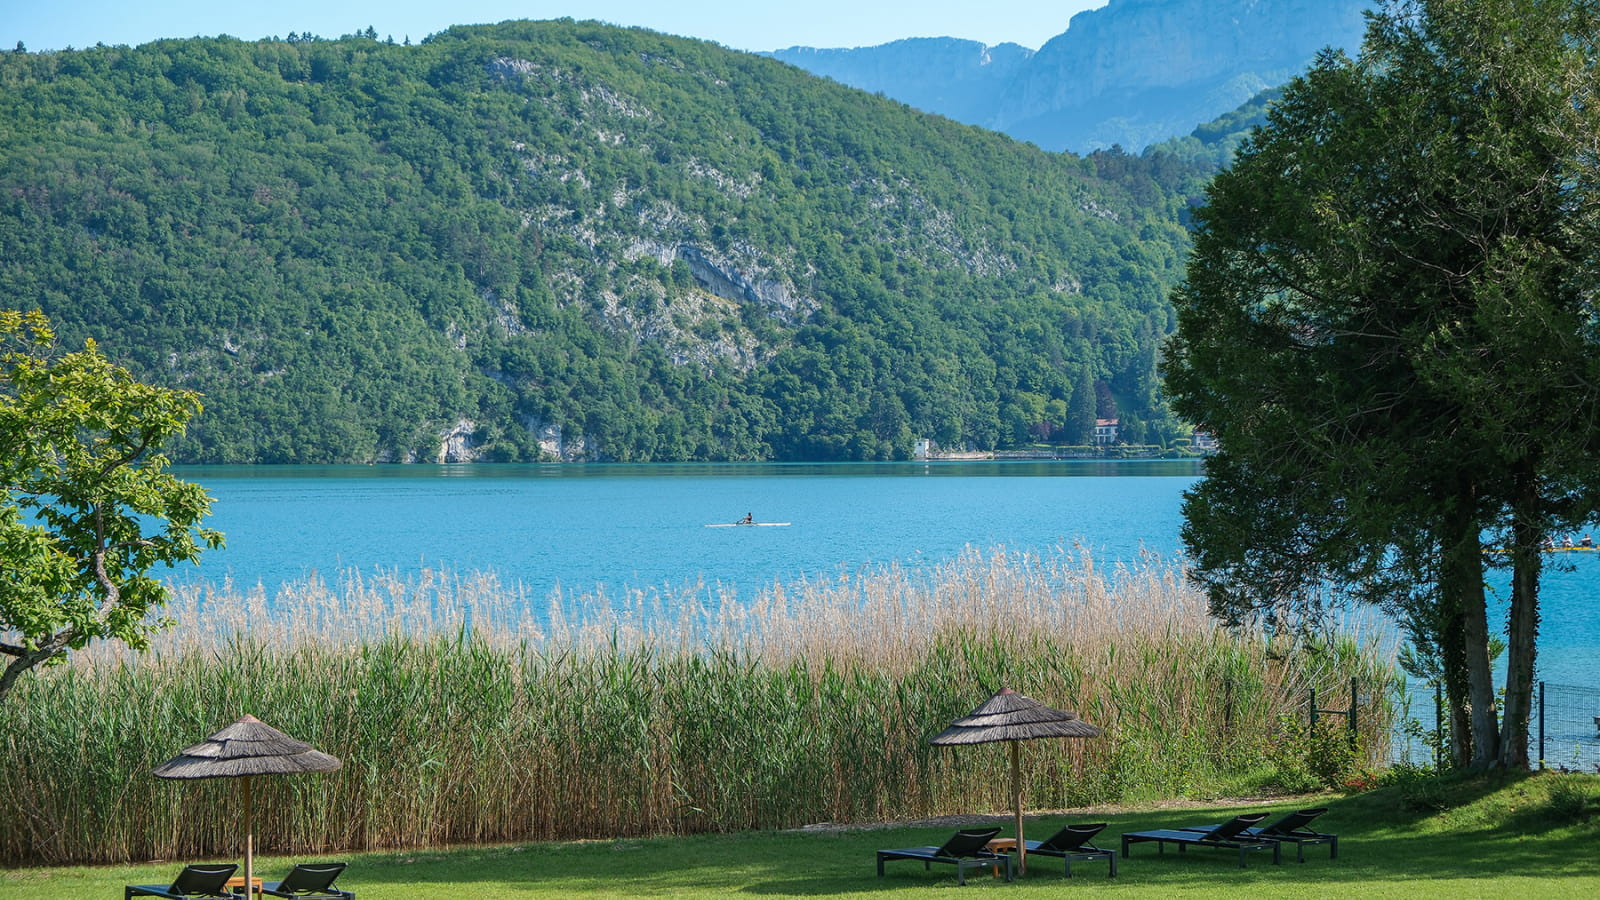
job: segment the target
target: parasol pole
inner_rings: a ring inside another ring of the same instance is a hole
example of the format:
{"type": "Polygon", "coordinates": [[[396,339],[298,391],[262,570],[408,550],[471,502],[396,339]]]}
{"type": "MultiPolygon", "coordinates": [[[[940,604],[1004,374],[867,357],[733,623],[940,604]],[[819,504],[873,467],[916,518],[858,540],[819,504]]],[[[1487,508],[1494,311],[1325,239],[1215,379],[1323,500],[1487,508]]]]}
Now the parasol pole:
{"type": "Polygon", "coordinates": [[[1026,870],[1026,847],[1024,838],[1023,815],[1023,793],[1021,784],[1019,750],[1020,741],[1011,740],[1011,775],[1015,806],[1015,823],[1017,839],[1018,870],[1025,874],[1026,870]]]}
{"type": "Polygon", "coordinates": [[[248,900],[252,892],[253,880],[253,825],[252,780],[251,776],[247,775],[242,778],[242,787],[245,812],[245,828],[246,832],[244,878],[244,894],[248,900]]]}

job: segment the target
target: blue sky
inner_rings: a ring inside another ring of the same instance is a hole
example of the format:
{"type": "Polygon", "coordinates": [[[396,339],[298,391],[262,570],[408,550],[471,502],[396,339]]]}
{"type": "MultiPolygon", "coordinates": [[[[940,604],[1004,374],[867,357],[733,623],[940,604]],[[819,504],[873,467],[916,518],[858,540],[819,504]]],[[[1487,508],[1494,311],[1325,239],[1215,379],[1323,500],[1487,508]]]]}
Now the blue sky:
{"type": "Polygon", "coordinates": [[[994,44],[1010,41],[1034,48],[1065,30],[1073,13],[1106,5],[1107,0],[921,0],[534,0],[200,0],[0,0],[0,49],[11,49],[21,40],[30,51],[92,46],[97,43],[135,45],[159,38],[228,35],[248,39],[308,31],[329,39],[372,26],[381,37],[420,39],[455,24],[493,23],[509,19],[594,19],[716,41],[739,50],[771,50],[796,45],[824,47],[868,46],[908,37],[952,36],[994,44]]]}

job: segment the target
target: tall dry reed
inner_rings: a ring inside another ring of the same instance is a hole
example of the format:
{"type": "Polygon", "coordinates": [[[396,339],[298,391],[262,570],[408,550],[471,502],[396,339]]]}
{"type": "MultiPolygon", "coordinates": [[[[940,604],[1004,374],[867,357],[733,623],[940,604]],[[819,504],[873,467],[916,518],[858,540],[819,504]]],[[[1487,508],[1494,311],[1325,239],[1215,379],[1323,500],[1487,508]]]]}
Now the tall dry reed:
{"type": "MultiPolygon", "coordinates": [[[[530,597],[487,576],[347,574],[335,588],[314,577],[276,593],[195,587],[179,591],[168,611],[179,624],[137,657],[107,644],[26,680],[0,707],[0,804],[16,813],[0,818],[0,860],[13,864],[208,858],[240,853],[236,784],[158,781],[150,769],[247,712],[344,760],[336,774],[257,780],[257,829],[263,853],[792,827],[817,821],[852,822],[1007,809],[1001,746],[934,748],[926,740],[1003,685],[1078,714],[1107,731],[1100,739],[1037,741],[1024,745],[1030,808],[1057,808],[1205,790],[1258,766],[1282,716],[1302,715],[1307,692],[1386,680],[1389,667],[1374,645],[1349,635],[1310,645],[1275,644],[1261,634],[1223,630],[1175,569],[1157,563],[1102,572],[1087,555],[1060,550],[1044,556],[993,549],[918,573],[891,567],[854,576],[776,586],[748,599],[714,588],[549,598],[542,617],[530,597]]],[[[1385,733],[1387,712],[1361,720],[1374,736],[1385,733]]]]}

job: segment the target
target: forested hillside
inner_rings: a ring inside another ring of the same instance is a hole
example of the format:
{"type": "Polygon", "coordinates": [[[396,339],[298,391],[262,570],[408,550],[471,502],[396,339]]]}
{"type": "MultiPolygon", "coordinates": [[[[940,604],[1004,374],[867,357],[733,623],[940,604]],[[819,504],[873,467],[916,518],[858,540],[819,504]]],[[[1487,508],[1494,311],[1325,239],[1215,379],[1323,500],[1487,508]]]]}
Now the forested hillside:
{"type": "Polygon", "coordinates": [[[1174,138],[1149,146],[1142,155],[1149,157],[1164,154],[1176,157],[1186,164],[1204,166],[1216,171],[1231,165],[1235,155],[1256,127],[1265,124],[1268,109],[1281,98],[1283,89],[1279,86],[1265,90],[1231,112],[1196,127],[1189,135],[1174,138]]]}
{"type": "Polygon", "coordinates": [[[1188,241],[1178,221],[1201,176],[1172,156],[1056,155],[815,78],[777,61],[654,33],[571,21],[456,28],[409,47],[360,36],[259,41],[199,39],[52,53],[0,52],[0,306],[45,309],[70,345],[89,337],[144,380],[203,391],[205,410],[176,449],[179,460],[234,463],[476,459],[872,459],[906,457],[918,436],[947,447],[1002,448],[1040,439],[1083,440],[1096,414],[1120,414],[1128,440],[1161,443],[1179,434],[1157,392],[1156,347],[1173,326],[1165,291],[1179,276],[1188,241]]]}

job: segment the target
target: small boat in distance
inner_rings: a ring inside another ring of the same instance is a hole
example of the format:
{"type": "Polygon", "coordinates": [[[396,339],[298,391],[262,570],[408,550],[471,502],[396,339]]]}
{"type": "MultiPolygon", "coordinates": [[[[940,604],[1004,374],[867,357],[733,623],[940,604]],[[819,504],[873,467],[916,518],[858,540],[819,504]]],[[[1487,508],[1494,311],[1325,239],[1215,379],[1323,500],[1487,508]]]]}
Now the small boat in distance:
{"type": "Polygon", "coordinates": [[[748,516],[734,523],[710,523],[705,525],[705,527],[735,527],[786,527],[792,524],[788,522],[755,522],[748,516]]]}
{"type": "Polygon", "coordinates": [[[740,527],[745,526],[768,527],[784,527],[791,524],[787,522],[778,523],[756,522],[753,518],[753,513],[747,513],[745,516],[733,523],[716,523],[708,524],[704,527],[740,527]]]}

